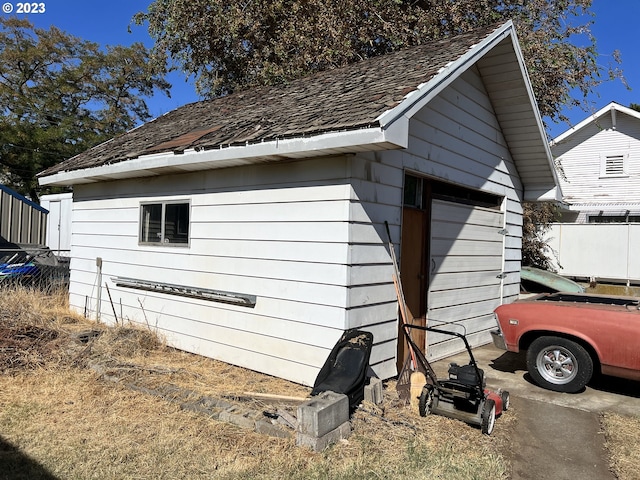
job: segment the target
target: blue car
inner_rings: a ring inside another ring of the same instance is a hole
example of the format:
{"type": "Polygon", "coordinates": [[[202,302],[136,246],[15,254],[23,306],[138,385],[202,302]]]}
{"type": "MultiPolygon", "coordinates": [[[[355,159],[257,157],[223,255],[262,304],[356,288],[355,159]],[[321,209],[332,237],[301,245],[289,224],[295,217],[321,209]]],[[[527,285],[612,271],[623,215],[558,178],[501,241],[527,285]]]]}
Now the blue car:
{"type": "Polygon", "coordinates": [[[28,262],[24,263],[0,263],[0,281],[8,278],[27,277],[35,276],[38,272],[38,267],[32,262],[28,262]]]}

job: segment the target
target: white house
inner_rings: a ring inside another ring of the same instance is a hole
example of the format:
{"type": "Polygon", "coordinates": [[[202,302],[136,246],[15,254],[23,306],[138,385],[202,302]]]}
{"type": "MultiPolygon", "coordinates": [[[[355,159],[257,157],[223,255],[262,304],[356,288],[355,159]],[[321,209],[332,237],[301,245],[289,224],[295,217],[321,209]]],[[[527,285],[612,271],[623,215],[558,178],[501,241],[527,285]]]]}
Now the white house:
{"type": "Polygon", "coordinates": [[[560,173],[559,180],[564,195],[561,221],[553,227],[549,234],[550,244],[557,256],[559,273],[568,276],[631,283],[640,282],[640,253],[635,247],[640,239],[640,208],[640,112],[613,102],[551,141],[551,150],[560,173]]]}
{"type": "MultiPolygon", "coordinates": [[[[508,22],[296,80],[282,87],[262,87],[184,106],[41,173],[42,185],[73,185],[70,303],[78,310],[98,311],[104,321],[114,321],[114,315],[158,329],[176,347],[305,384],[311,384],[336,341],[346,329],[361,328],[374,333],[371,366],[381,379],[394,376],[405,354],[399,336],[398,307],[385,221],[390,225],[392,241],[401,264],[403,286],[409,308],[417,322],[453,322],[466,330],[473,345],[488,343],[495,306],[516,299],[519,289],[522,201],[558,200],[560,195],[548,145],[512,23],[508,22]]],[[[436,359],[461,348],[436,335],[429,335],[428,356],[436,359]]]]}
{"type": "Polygon", "coordinates": [[[563,213],[563,223],[597,223],[636,222],[640,221],[640,112],[612,102],[594,114],[551,141],[551,150],[556,163],[561,172],[559,179],[566,207],[563,213]]]}

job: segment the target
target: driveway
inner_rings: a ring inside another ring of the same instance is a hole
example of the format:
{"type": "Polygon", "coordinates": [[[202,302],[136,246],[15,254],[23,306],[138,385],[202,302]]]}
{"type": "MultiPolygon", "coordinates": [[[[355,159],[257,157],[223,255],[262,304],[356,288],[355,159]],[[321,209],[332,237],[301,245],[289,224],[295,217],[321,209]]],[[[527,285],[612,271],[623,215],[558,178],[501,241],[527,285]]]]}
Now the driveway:
{"type": "MultiPolygon", "coordinates": [[[[501,388],[509,391],[512,399],[511,411],[517,418],[512,436],[514,444],[507,454],[512,463],[511,480],[536,480],[542,478],[596,480],[614,479],[608,468],[608,461],[598,415],[603,412],[612,412],[624,415],[637,415],[640,410],[640,383],[605,376],[591,382],[585,390],[577,394],[559,393],[540,388],[532,382],[526,370],[525,353],[516,354],[497,349],[492,344],[473,350],[478,365],[485,371],[488,388],[495,389],[501,388]]],[[[454,362],[461,364],[468,364],[469,355],[465,352],[434,363],[434,369],[440,378],[446,378],[447,364],[454,362]]],[[[496,429],[501,428],[498,420],[496,429]]]]}
{"type": "MultiPolygon", "coordinates": [[[[594,380],[582,392],[575,394],[553,392],[537,386],[530,378],[526,369],[526,361],[524,352],[516,354],[498,349],[492,345],[488,345],[474,349],[473,353],[480,368],[484,369],[488,387],[492,389],[502,388],[508,390],[512,396],[585,411],[594,413],[611,412],[627,415],[637,415],[640,410],[640,382],[636,382],[612,377],[603,377],[594,380]]],[[[462,364],[467,363],[469,358],[466,352],[435,363],[437,374],[445,376],[448,363],[455,362],[462,364]]]]}

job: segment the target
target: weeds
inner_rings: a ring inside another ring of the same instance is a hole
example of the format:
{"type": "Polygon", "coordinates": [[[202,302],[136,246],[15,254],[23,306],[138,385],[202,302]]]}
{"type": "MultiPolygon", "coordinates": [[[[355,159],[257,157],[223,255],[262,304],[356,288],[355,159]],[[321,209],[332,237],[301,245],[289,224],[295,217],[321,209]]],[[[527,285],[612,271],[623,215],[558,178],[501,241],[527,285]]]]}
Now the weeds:
{"type": "MultiPolygon", "coordinates": [[[[0,292],[0,346],[2,350],[2,388],[0,392],[0,438],[5,446],[0,454],[0,470],[14,478],[189,479],[404,479],[451,479],[508,478],[508,465],[499,452],[509,443],[510,415],[501,420],[501,428],[490,438],[462,422],[436,416],[423,417],[399,404],[393,383],[388,383],[383,406],[367,405],[353,413],[351,437],[319,453],[295,446],[295,435],[285,439],[265,436],[185,410],[178,404],[128,387],[133,384],[150,389],[171,385],[199,394],[237,400],[245,391],[264,392],[303,397],[310,394],[310,388],[170,348],[150,331],[122,324],[112,328],[91,322],[69,312],[65,297],[41,296],[27,291],[0,292]],[[118,379],[108,383],[104,378],[118,379]]],[[[260,412],[275,406],[255,399],[247,405],[260,412]]]]}
{"type": "Polygon", "coordinates": [[[637,436],[640,431],[640,417],[630,417],[607,413],[602,416],[602,423],[606,438],[606,445],[609,452],[611,469],[618,479],[625,480],[636,480],[640,479],[640,438],[637,436]]]}

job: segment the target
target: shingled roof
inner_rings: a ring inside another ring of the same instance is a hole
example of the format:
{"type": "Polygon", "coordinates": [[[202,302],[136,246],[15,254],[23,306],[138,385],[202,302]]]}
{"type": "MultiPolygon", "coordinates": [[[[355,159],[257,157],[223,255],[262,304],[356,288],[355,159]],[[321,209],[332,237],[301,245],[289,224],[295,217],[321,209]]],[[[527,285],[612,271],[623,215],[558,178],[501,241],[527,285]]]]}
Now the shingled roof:
{"type": "Polygon", "coordinates": [[[494,30],[494,26],[348,65],[298,79],[283,86],[254,88],[211,100],[188,104],[44,171],[41,176],[121,162],[144,155],[166,152],[179,153],[191,148],[206,149],[303,136],[310,136],[325,132],[350,130],[378,125],[378,116],[396,106],[411,92],[434,76],[449,63],[462,55],[494,30]]]}
{"type": "Polygon", "coordinates": [[[186,105],[50,168],[38,176],[41,185],[72,185],[121,179],[174,174],[266,162],[359,152],[405,148],[409,147],[409,122],[413,115],[469,68],[477,67],[502,132],[525,189],[525,200],[558,199],[559,191],[545,132],[526,71],[512,21],[501,25],[488,27],[301,78],[281,86],[252,88],[220,98],[186,105]]]}

